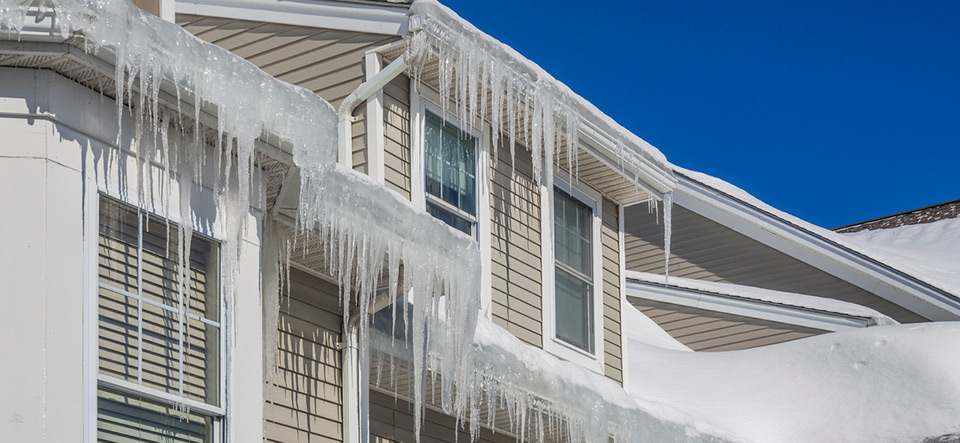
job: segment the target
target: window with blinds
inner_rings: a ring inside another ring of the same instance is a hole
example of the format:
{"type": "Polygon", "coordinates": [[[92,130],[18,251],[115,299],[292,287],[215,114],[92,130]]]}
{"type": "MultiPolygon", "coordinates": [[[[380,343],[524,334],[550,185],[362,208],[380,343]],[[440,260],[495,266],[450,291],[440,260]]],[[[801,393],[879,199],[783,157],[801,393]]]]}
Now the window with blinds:
{"type": "Polygon", "coordinates": [[[181,273],[179,253],[179,227],[121,203],[101,196],[99,210],[98,382],[98,441],[179,442],[214,442],[222,415],[220,351],[221,332],[218,279],[218,244],[197,234],[191,238],[188,269],[181,273]]]}
{"type": "Polygon", "coordinates": [[[427,211],[449,225],[470,235],[474,235],[477,211],[476,188],[477,139],[432,113],[427,111],[424,128],[425,186],[427,211]]]}
{"type": "Polygon", "coordinates": [[[556,338],[591,354],[594,354],[593,295],[593,258],[592,209],[562,190],[555,188],[554,201],[555,223],[555,330],[556,338]]]}

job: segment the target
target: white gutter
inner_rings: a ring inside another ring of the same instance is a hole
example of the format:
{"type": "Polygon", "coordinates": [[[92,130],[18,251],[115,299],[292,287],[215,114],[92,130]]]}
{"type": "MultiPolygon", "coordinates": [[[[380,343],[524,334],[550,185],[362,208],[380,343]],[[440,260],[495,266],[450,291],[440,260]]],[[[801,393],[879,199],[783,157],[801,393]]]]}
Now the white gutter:
{"type": "Polygon", "coordinates": [[[626,163],[621,160],[617,150],[617,144],[604,134],[590,126],[587,121],[583,121],[580,127],[581,141],[586,142],[581,144],[581,147],[609,168],[619,173],[629,180],[638,183],[652,195],[657,196],[673,191],[677,183],[677,179],[669,174],[668,170],[658,166],[641,155],[636,156],[641,162],[636,165],[626,163]]]}
{"type": "Polygon", "coordinates": [[[338,150],[339,162],[348,167],[352,168],[352,123],[358,119],[352,115],[353,110],[361,103],[374,95],[398,75],[404,72],[408,65],[405,55],[401,55],[385,68],[363,83],[342,102],[338,111],[338,150]]]}
{"type": "Polygon", "coordinates": [[[625,283],[627,299],[643,299],[729,314],[806,327],[826,331],[835,331],[866,327],[876,324],[875,320],[869,318],[803,308],[740,297],[709,293],[690,289],[639,281],[627,278],[625,283]]]}

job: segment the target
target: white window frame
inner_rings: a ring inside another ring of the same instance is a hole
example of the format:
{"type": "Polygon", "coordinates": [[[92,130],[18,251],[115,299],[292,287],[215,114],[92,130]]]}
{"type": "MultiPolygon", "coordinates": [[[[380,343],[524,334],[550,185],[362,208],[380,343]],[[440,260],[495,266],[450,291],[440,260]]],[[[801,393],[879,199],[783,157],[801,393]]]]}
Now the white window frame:
{"type": "MultiPolygon", "coordinates": [[[[488,319],[492,316],[491,262],[490,191],[490,151],[492,130],[488,124],[477,118],[470,124],[466,124],[436,103],[441,103],[439,94],[431,89],[411,84],[410,92],[411,116],[411,199],[415,206],[426,211],[426,203],[429,198],[433,204],[438,200],[428,196],[425,187],[425,135],[426,112],[442,117],[449,124],[455,126],[477,140],[475,177],[476,195],[475,225],[473,238],[477,241],[481,256],[481,310],[488,319]]],[[[455,105],[448,100],[446,109],[456,109],[455,105]]],[[[449,228],[458,232],[454,227],[449,228]]]]}
{"type": "Polygon", "coordinates": [[[544,350],[560,358],[573,362],[602,375],[604,374],[603,305],[602,252],[601,236],[602,222],[602,195],[597,191],[579,182],[572,185],[556,175],[550,180],[545,180],[541,187],[541,201],[550,203],[542,206],[542,218],[541,229],[543,314],[542,329],[544,350]],[[592,209],[592,224],[591,228],[593,277],[592,292],[594,353],[587,352],[556,337],[556,295],[555,246],[554,227],[555,223],[554,204],[554,188],[559,188],[592,209]]]}
{"type": "MultiPolygon", "coordinates": [[[[195,413],[214,418],[213,443],[225,442],[228,429],[227,403],[227,368],[226,311],[222,305],[222,297],[220,293],[215,294],[220,304],[218,311],[218,370],[219,407],[144,386],[139,384],[101,374],[99,368],[99,249],[100,198],[108,198],[133,208],[138,208],[136,204],[96,186],[94,179],[85,176],[84,204],[85,262],[85,298],[84,305],[85,327],[83,332],[85,348],[84,352],[85,368],[84,386],[85,396],[85,442],[97,442],[98,422],[98,390],[105,389],[163,405],[185,404],[195,413]]],[[[178,223],[175,217],[167,217],[139,208],[147,216],[178,223]]],[[[200,235],[220,245],[220,241],[206,233],[195,231],[193,235],[200,235]]],[[[218,289],[222,290],[222,284],[218,284],[218,289]]]]}

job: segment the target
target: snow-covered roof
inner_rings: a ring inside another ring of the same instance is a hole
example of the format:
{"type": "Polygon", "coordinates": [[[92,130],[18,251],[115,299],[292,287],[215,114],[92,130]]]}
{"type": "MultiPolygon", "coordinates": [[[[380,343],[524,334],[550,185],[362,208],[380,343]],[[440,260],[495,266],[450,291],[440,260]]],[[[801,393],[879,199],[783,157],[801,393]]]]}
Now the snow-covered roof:
{"type": "Polygon", "coordinates": [[[843,234],[865,230],[886,229],[894,228],[902,226],[929,223],[945,219],[954,218],[960,216],[960,199],[958,199],[890,215],[839,227],[832,230],[843,234]]]}
{"type": "MultiPolygon", "coordinates": [[[[622,126],[540,67],[507,45],[486,34],[445,6],[434,0],[416,0],[410,8],[410,30],[408,56],[420,59],[413,75],[419,77],[428,55],[436,58],[433,69],[439,72],[441,97],[449,92],[458,98],[458,117],[464,122],[466,114],[490,116],[494,131],[509,133],[511,141],[516,137],[516,122],[530,123],[532,135],[524,144],[534,153],[534,177],[539,179],[539,159],[552,157],[553,150],[563,145],[569,150],[577,150],[578,144],[614,170],[659,195],[671,191],[676,181],[663,154],[650,144],[622,126]],[[561,143],[561,136],[568,142],[561,143]]],[[[547,160],[544,167],[552,167],[547,160]]]]}
{"type": "MultiPolygon", "coordinates": [[[[960,305],[960,276],[957,272],[956,263],[960,262],[960,254],[955,253],[951,255],[948,246],[952,237],[944,237],[942,253],[934,253],[942,249],[931,249],[932,254],[911,262],[921,252],[916,250],[911,253],[903,250],[896,252],[894,247],[878,247],[860,237],[842,234],[820,227],[777,209],[758,199],[742,189],[715,177],[673,165],[674,171],[681,176],[712,189],[713,195],[729,197],[748,207],[752,210],[777,221],[779,226],[786,226],[799,232],[806,238],[816,239],[823,245],[829,245],[835,251],[844,251],[866,260],[874,266],[879,265],[887,276],[904,276],[911,280],[908,285],[915,290],[937,299],[928,298],[926,302],[933,302],[941,309],[951,309],[954,313],[960,305]]],[[[941,227],[929,230],[923,235],[950,235],[944,224],[941,227]]],[[[936,247],[932,239],[927,238],[929,247],[936,247]]],[[[831,256],[831,252],[821,250],[818,254],[831,256]]],[[[773,229],[772,224],[762,228],[767,230],[773,229]]]]}
{"type": "MultiPolygon", "coordinates": [[[[633,271],[625,271],[625,277],[628,281],[628,296],[632,295],[629,286],[630,281],[641,282],[653,285],[685,289],[699,295],[697,302],[704,302],[703,296],[715,295],[797,310],[814,311],[827,314],[864,319],[862,325],[874,325],[897,324],[894,320],[870,308],[844,301],[821,297],[734,284],[708,281],[679,277],[666,277],[662,275],[633,271]]],[[[643,290],[636,294],[643,298],[643,290]]],[[[704,304],[705,309],[714,310],[704,304]]]]}
{"type": "Polygon", "coordinates": [[[935,285],[948,290],[956,295],[960,295],[960,216],[928,223],[906,225],[894,228],[873,230],[864,230],[840,235],[848,242],[852,243],[860,250],[886,264],[909,273],[935,285]]]}

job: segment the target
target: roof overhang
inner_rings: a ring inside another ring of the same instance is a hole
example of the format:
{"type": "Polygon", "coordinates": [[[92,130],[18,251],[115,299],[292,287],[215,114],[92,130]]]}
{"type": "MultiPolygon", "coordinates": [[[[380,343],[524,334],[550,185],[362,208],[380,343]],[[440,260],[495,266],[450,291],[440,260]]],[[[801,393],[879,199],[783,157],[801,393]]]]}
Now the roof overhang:
{"type": "Polygon", "coordinates": [[[707,292],[626,278],[626,292],[627,300],[634,304],[638,298],[747,317],[827,331],[835,331],[867,327],[872,323],[870,318],[849,315],[842,313],[810,309],[737,296],[707,292]]]}
{"type": "Polygon", "coordinates": [[[289,1],[285,0],[177,0],[175,7],[177,13],[292,25],[400,36],[406,34],[408,25],[407,11],[410,5],[384,2],[357,2],[318,0],[289,1]]]}
{"type": "Polygon", "coordinates": [[[960,319],[960,299],[947,292],[835,242],[821,235],[685,175],[679,170],[676,174],[679,180],[674,195],[674,202],[709,219],[859,287],[931,320],[948,321],[960,319]]]}

